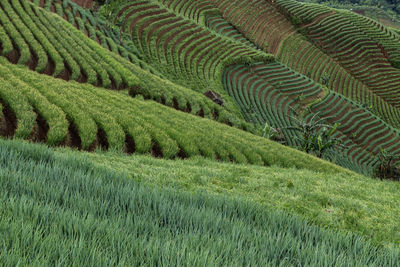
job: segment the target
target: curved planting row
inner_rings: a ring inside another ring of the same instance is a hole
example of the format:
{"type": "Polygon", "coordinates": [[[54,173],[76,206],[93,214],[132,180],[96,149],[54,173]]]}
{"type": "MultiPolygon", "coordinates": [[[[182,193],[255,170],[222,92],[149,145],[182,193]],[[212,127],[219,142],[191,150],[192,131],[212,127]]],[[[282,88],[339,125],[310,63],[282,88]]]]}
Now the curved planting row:
{"type": "Polygon", "coordinates": [[[230,38],[238,41],[244,44],[257,49],[257,46],[255,45],[244,36],[231,24],[224,19],[221,15],[217,14],[212,14],[214,15],[208,15],[206,18],[206,26],[211,29],[220,34],[226,36],[230,38]]]}
{"type": "MultiPolygon", "coordinates": [[[[340,159],[336,162],[351,169],[366,173],[370,173],[375,166],[377,159],[376,155],[383,149],[393,153],[400,153],[400,136],[398,131],[390,126],[365,108],[336,93],[332,92],[324,98],[324,91],[311,80],[294,72],[278,63],[266,64],[255,64],[250,66],[240,65],[232,66],[226,70],[224,77],[224,83],[228,92],[237,102],[243,111],[247,111],[245,115],[248,120],[261,124],[265,122],[274,127],[283,129],[294,124],[291,122],[292,108],[301,112],[310,106],[312,112],[320,117],[327,117],[326,122],[332,125],[340,123],[335,137],[340,139],[345,149],[337,148],[332,157],[338,153],[340,159]],[[319,104],[313,104],[316,100],[319,104]]],[[[282,131],[288,141],[293,145],[293,132],[283,131],[282,131]]]]}
{"type": "Polygon", "coordinates": [[[0,7],[4,5],[7,10],[7,16],[2,7],[0,13],[6,15],[1,18],[0,31],[0,53],[14,63],[24,64],[37,71],[67,80],[72,79],[81,82],[91,82],[85,73],[93,73],[95,79],[94,85],[105,86],[108,84],[97,82],[97,78],[108,77],[112,82],[108,87],[115,88],[128,88],[130,96],[142,95],[147,99],[151,99],[179,110],[215,120],[245,129],[250,129],[248,125],[203,95],[199,93],[158,77],[121,58],[118,54],[107,51],[65,22],[60,18],[23,0],[12,0],[12,5],[7,3],[1,3],[0,7]],[[17,26],[24,31],[24,36],[20,34],[17,26]],[[8,14],[14,14],[13,20],[9,19],[8,14]],[[103,70],[97,74],[95,70],[103,70]],[[104,68],[110,70],[105,73],[104,68]]]}
{"type": "Polygon", "coordinates": [[[382,46],[375,41],[371,39],[359,29],[352,24],[347,18],[339,14],[334,14],[325,17],[317,23],[312,23],[303,27],[302,30],[307,37],[315,44],[337,61],[356,78],[363,82],[366,85],[376,94],[380,96],[386,101],[394,106],[399,107],[400,94],[398,88],[400,88],[400,71],[392,66],[388,59],[382,46]]]}
{"type": "Polygon", "coordinates": [[[352,76],[348,71],[341,66],[339,62],[331,58],[320,50],[314,45],[306,40],[300,35],[293,35],[285,40],[277,57],[282,63],[320,83],[325,85],[330,89],[343,95],[355,101],[362,103],[372,110],[376,114],[394,127],[400,127],[400,113],[399,109],[393,106],[377,95],[366,85],[352,76]]]}
{"type": "MultiPolygon", "coordinates": [[[[300,112],[306,108],[313,102],[324,97],[324,92],[320,87],[311,80],[304,76],[297,73],[278,63],[265,64],[259,63],[251,66],[241,65],[235,65],[225,69],[223,82],[227,91],[236,101],[245,113],[247,119],[255,123],[264,124],[266,121],[270,125],[277,128],[284,128],[292,125],[290,116],[292,107],[300,112]]],[[[291,143],[296,142],[291,138],[285,137],[291,143]]],[[[283,134],[288,134],[284,129],[283,134]]]]}
{"type": "Polygon", "coordinates": [[[218,12],[212,0],[200,0],[202,1],[196,0],[158,0],[163,6],[172,10],[176,13],[181,15],[188,19],[192,20],[200,24],[205,25],[204,13],[216,13],[218,12]]]}
{"type": "Polygon", "coordinates": [[[154,68],[142,60],[140,54],[131,42],[122,37],[117,31],[107,25],[107,23],[97,18],[88,10],[83,8],[70,0],[47,0],[45,1],[34,1],[39,6],[47,10],[55,13],[83,32],[87,36],[100,44],[107,49],[118,54],[118,55],[139,66],[143,69],[161,77],[162,75],[154,68]]]}
{"type": "Polygon", "coordinates": [[[348,11],[341,11],[340,15],[347,17],[356,27],[360,29],[370,38],[378,42],[382,46],[383,50],[388,56],[390,61],[395,68],[400,68],[400,36],[396,33],[390,30],[378,22],[374,20],[364,16],[348,11]]]}
{"type": "Polygon", "coordinates": [[[393,128],[363,107],[336,93],[331,92],[324,100],[312,106],[311,109],[314,112],[319,112],[319,116],[323,117],[327,117],[327,121],[332,124],[337,123],[341,123],[337,129],[342,134],[341,138],[344,142],[346,149],[345,154],[354,164],[368,168],[374,167],[377,159],[375,156],[383,149],[389,152],[398,154],[400,151],[400,135],[398,130],[393,128]]]}
{"type": "Polygon", "coordinates": [[[85,8],[92,8],[94,4],[94,0],[72,0],[72,1],[85,8]]]}
{"type": "Polygon", "coordinates": [[[64,81],[30,71],[24,67],[12,64],[0,57],[0,101],[3,107],[3,114],[7,123],[7,134],[16,138],[33,139],[45,142],[51,145],[69,145],[85,149],[92,149],[96,147],[121,150],[139,153],[149,153],[166,158],[202,156],[207,158],[262,165],[281,164],[305,168],[310,164],[315,164],[321,170],[328,167],[321,161],[307,157],[302,153],[248,133],[227,126],[210,120],[203,119],[174,110],[155,103],[134,99],[114,91],[100,89],[90,85],[64,81]]]}
{"type": "Polygon", "coordinates": [[[277,0],[273,2],[275,2],[277,7],[283,12],[293,18],[292,22],[296,24],[300,24],[309,23],[320,17],[332,12],[330,8],[326,6],[319,4],[308,4],[306,5],[300,2],[293,0],[277,0]]]}
{"type": "Polygon", "coordinates": [[[11,62],[28,65],[32,70],[68,80],[74,80],[108,88],[125,88],[137,85],[138,81],[132,73],[121,65],[118,61],[110,57],[107,51],[100,49],[95,43],[88,39],[83,37],[71,26],[44,10],[39,8],[24,0],[12,0],[0,2],[0,30],[4,39],[2,40],[3,46],[2,55],[7,57],[11,62]]]}
{"type": "MultiPolygon", "coordinates": [[[[146,56],[148,61],[158,65],[160,70],[172,80],[198,91],[213,90],[225,95],[221,81],[222,71],[226,65],[236,62],[251,61],[256,59],[267,62],[274,60],[272,56],[251,48],[236,41],[231,40],[181,17],[170,11],[152,2],[146,1],[130,1],[129,5],[123,6],[116,13],[116,19],[123,18],[124,24],[123,30],[131,34],[133,41],[140,51],[146,56]]],[[[234,105],[227,97],[228,107],[235,109],[234,105]]]]}
{"type": "Polygon", "coordinates": [[[295,27],[289,22],[285,18],[272,3],[262,0],[255,0],[243,1],[237,0],[233,1],[229,0],[214,0],[220,10],[224,18],[231,23],[250,40],[262,49],[273,54],[277,53],[283,40],[295,32],[295,27]]]}
{"type": "MultiPolygon", "coordinates": [[[[343,10],[339,11],[334,11],[344,17],[348,18],[349,22],[365,33],[369,38],[373,39],[382,45],[384,49],[389,55],[391,60],[397,62],[399,59],[399,35],[376,21],[367,17],[348,11],[343,10]]],[[[315,22],[317,18],[323,18],[325,15],[334,14],[331,8],[323,5],[315,4],[306,4],[292,0],[277,0],[276,3],[281,10],[287,14],[296,18],[300,23],[306,23],[315,22]]]]}

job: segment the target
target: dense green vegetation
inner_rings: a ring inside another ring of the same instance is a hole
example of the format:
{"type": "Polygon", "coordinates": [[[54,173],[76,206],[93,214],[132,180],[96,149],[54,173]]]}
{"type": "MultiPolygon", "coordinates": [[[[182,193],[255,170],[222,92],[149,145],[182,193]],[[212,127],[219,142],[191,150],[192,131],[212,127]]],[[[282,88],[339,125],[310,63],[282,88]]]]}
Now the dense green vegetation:
{"type": "Polygon", "coordinates": [[[71,265],[120,266],[132,265],[223,266],[400,266],[400,187],[395,180],[400,180],[400,34],[372,19],[342,9],[290,0],[133,0],[99,1],[95,6],[91,0],[9,0],[0,2],[0,265],[11,266],[71,265]]]}
{"type": "Polygon", "coordinates": [[[340,231],[349,231],[358,233],[372,239],[378,243],[392,246],[400,243],[398,216],[399,212],[399,186],[397,182],[382,181],[349,172],[338,172],[334,175],[329,171],[300,170],[292,168],[273,166],[267,168],[240,164],[236,165],[214,162],[199,158],[195,158],[181,161],[155,160],[145,156],[137,157],[127,157],[120,154],[110,153],[103,154],[86,154],[90,159],[100,166],[123,172],[134,179],[148,184],[194,192],[209,192],[220,195],[240,196],[244,198],[273,208],[277,208],[298,214],[310,221],[321,226],[340,231]]]}
{"type": "MultiPolygon", "coordinates": [[[[93,165],[87,157],[68,152],[60,154],[40,146],[17,142],[6,142],[1,140],[0,151],[0,204],[2,240],[0,247],[0,262],[6,265],[94,265],[99,266],[122,265],[178,265],[182,266],[205,265],[265,265],[284,266],[311,265],[328,266],[332,263],[343,265],[368,265],[391,266],[399,263],[400,251],[379,247],[356,235],[328,231],[308,224],[298,217],[278,210],[271,210],[242,198],[213,195],[201,193],[190,194],[175,190],[148,186],[149,179],[163,180],[163,172],[154,172],[153,164],[159,165],[160,161],[148,157],[138,158],[142,165],[139,171],[135,171],[135,178],[144,182],[133,181],[123,174],[93,165]]],[[[218,171],[219,167],[215,165],[208,169],[218,171]]],[[[180,162],[162,162],[168,164],[183,164],[180,162]]],[[[136,163],[136,156],[128,159],[136,163]]]]}
{"type": "Polygon", "coordinates": [[[0,97],[16,116],[15,128],[9,129],[15,137],[30,139],[32,134],[36,134],[40,141],[44,141],[51,145],[65,144],[85,149],[92,149],[97,147],[134,153],[151,153],[155,156],[170,158],[180,157],[184,158],[200,155],[207,158],[262,165],[296,166],[300,168],[309,168],[313,165],[318,170],[328,169],[334,172],[341,169],[317,159],[305,158],[303,153],[240,130],[232,128],[222,124],[171,109],[154,102],[135,99],[123,94],[73,82],[68,83],[62,80],[58,80],[29,71],[24,67],[13,65],[0,58],[0,70],[2,82],[0,97]],[[38,132],[34,131],[36,117],[44,119],[44,125],[37,122],[40,128],[38,132]],[[17,90],[10,90],[14,86],[17,90]],[[209,138],[211,131],[213,138],[209,138]]]}
{"type": "MultiPolygon", "coordinates": [[[[281,130],[286,144],[297,147],[296,132],[283,130],[293,126],[291,108],[301,112],[310,119],[316,112],[332,118],[326,122],[332,127],[340,121],[335,137],[345,145],[341,148],[331,149],[325,157],[349,169],[372,175],[377,165],[379,150],[384,149],[397,154],[398,127],[400,123],[396,96],[399,72],[396,68],[399,56],[398,37],[394,32],[348,12],[335,12],[326,7],[318,5],[306,5],[293,1],[270,2],[251,0],[245,2],[203,1],[122,1],[108,10],[108,23],[104,22],[68,1],[63,2],[61,12],[57,11],[58,1],[46,1],[42,6],[59,14],[111,52],[100,49],[90,42],[89,54],[97,53],[97,59],[105,59],[113,66],[119,66],[119,77],[109,73],[112,88],[126,88],[131,96],[140,95],[179,110],[206,117],[256,133],[254,125],[262,128],[265,123],[281,130]],[[220,107],[199,94],[212,89],[221,95],[225,105],[220,107]],[[172,82],[157,77],[137,68],[134,64],[142,65],[141,60],[147,64],[172,82]],[[124,61],[117,62],[119,55],[136,54],[141,61],[124,61]],[[346,29],[342,34],[331,30],[334,20],[346,29]],[[72,10],[81,21],[64,15],[72,10]],[[283,64],[277,63],[271,55],[259,50],[275,54],[283,64]],[[160,90],[160,84],[169,84],[168,90],[160,90]],[[117,22],[120,31],[108,26],[117,22]],[[134,83],[125,82],[133,76],[137,77],[134,83]],[[121,54],[118,45],[127,51],[121,54]],[[355,125],[351,122],[363,118],[355,125]],[[243,123],[242,118],[246,119],[250,124],[243,123]],[[343,112],[349,112],[344,119],[343,112]],[[353,47],[353,39],[358,41],[353,47]]],[[[69,26],[68,31],[84,39],[82,34],[77,33],[69,26]]],[[[103,86],[99,80],[95,85],[103,86]]]]}

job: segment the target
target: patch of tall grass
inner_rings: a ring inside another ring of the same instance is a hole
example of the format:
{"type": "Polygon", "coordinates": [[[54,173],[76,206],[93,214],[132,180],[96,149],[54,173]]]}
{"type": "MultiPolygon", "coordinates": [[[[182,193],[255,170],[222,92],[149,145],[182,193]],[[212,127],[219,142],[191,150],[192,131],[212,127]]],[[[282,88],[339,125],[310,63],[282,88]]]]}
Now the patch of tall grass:
{"type": "Polygon", "coordinates": [[[147,186],[127,178],[123,174],[93,165],[87,157],[73,153],[55,153],[46,147],[17,141],[0,141],[0,262],[6,266],[26,265],[35,266],[51,266],[55,265],[78,266],[143,265],[152,266],[229,266],[294,266],[298,265],[325,266],[364,266],[368,265],[391,266],[399,264],[400,252],[396,249],[390,250],[378,247],[357,235],[336,233],[318,228],[284,212],[268,210],[249,201],[200,193],[193,194],[147,186]]]}

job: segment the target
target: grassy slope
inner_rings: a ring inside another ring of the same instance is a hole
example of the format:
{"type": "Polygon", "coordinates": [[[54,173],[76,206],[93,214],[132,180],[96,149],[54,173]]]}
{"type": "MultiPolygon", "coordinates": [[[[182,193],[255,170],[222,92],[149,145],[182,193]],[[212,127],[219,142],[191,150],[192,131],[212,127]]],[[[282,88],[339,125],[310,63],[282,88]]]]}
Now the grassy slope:
{"type": "MultiPolygon", "coordinates": [[[[0,261],[5,265],[94,265],[99,266],[122,265],[178,265],[182,266],[217,265],[250,265],[293,266],[298,265],[329,266],[334,262],[342,266],[368,265],[391,266],[398,263],[400,251],[377,247],[370,242],[355,235],[328,231],[309,225],[299,218],[277,210],[273,211],[239,197],[219,196],[204,193],[191,194],[169,189],[156,188],[128,179],[124,174],[92,165],[90,157],[74,152],[55,153],[44,146],[0,140],[0,230],[2,234],[0,245],[0,261]]],[[[154,165],[182,164],[179,162],[169,162],[134,156],[131,161],[146,162],[153,164],[143,164],[136,177],[146,180],[149,176],[145,173],[153,172],[150,176],[157,180],[163,179],[164,172],[154,172],[154,165]]],[[[218,170],[227,166],[214,164],[209,169],[218,170]]]]}
{"type": "Polygon", "coordinates": [[[121,171],[136,180],[142,181],[148,184],[194,192],[203,191],[215,194],[238,196],[263,204],[273,208],[278,208],[302,215],[318,225],[339,230],[350,230],[369,237],[378,242],[400,244],[400,223],[398,219],[400,212],[400,187],[398,183],[378,180],[346,171],[334,174],[329,171],[323,172],[304,169],[284,168],[276,166],[264,167],[218,163],[199,158],[190,160],[169,161],[165,160],[155,160],[146,156],[129,157],[116,154],[88,154],[89,158],[98,164],[114,170],[121,171]]]}

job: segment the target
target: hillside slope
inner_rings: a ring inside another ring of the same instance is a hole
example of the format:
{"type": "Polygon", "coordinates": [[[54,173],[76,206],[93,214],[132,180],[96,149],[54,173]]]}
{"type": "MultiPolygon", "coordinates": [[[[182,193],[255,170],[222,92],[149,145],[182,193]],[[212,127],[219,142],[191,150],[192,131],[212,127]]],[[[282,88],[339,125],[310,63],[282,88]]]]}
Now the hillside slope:
{"type": "MultiPolygon", "coordinates": [[[[397,34],[381,26],[365,22],[360,16],[315,5],[307,5],[291,1],[246,1],[236,5],[222,1],[205,1],[187,1],[184,6],[178,1],[128,1],[116,7],[111,21],[121,23],[122,34],[109,29],[91,14],[86,15],[83,9],[66,0],[62,6],[55,1],[43,2],[42,6],[62,16],[105,48],[123,55],[109,45],[112,40],[132,54],[138,55],[136,61],[132,60],[130,64],[141,66],[162,78],[145,79],[140,86],[134,85],[129,90],[134,97],[139,94],[180,110],[211,118],[255,133],[254,128],[243,122],[242,117],[252,124],[263,126],[265,122],[276,128],[280,128],[287,143],[297,147],[297,132],[284,130],[294,125],[292,109],[303,113],[310,118],[316,113],[321,117],[329,117],[328,124],[340,123],[335,137],[341,140],[344,147],[331,150],[324,156],[343,166],[370,175],[379,163],[378,153],[383,149],[396,155],[399,151],[399,114],[396,97],[399,70],[395,68],[399,51],[397,34]],[[332,20],[342,21],[347,28],[342,42],[338,41],[335,47],[343,47],[343,51],[330,50],[312,29],[317,26],[323,37],[332,20]],[[197,101],[190,100],[211,89],[221,94],[225,103],[222,110],[216,105],[199,109],[197,101]],[[165,78],[180,86],[168,94],[157,90],[159,83],[166,83],[165,78]],[[186,92],[184,99],[178,95],[183,85],[194,93],[186,92]],[[355,65],[354,60],[362,55],[361,69],[355,65]],[[347,51],[347,43],[357,42],[357,46],[347,51]],[[150,79],[158,81],[150,87],[150,79]],[[97,32],[90,30],[93,26],[98,28],[97,32]],[[350,42],[349,35],[356,41],[350,42]],[[253,16],[256,11],[260,16],[253,16]]],[[[115,79],[111,73],[103,75],[105,80],[110,76],[110,88],[114,88],[117,81],[127,79],[129,73],[121,74],[115,79]]],[[[101,81],[96,80],[95,85],[103,86],[101,81]]],[[[126,63],[125,68],[134,68],[126,63]]]]}
{"type": "MultiPolygon", "coordinates": [[[[226,192],[211,194],[207,191],[188,193],[178,187],[172,176],[169,185],[155,186],[155,181],[164,181],[165,172],[160,169],[166,167],[169,174],[174,169],[187,174],[197,175],[201,172],[202,176],[194,180],[188,177],[185,183],[203,187],[208,184],[208,179],[214,179],[213,184],[222,187],[229,182],[246,183],[258,170],[250,167],[221,165],[207,161],[161,161],[150,157],[98,155],[83,155],[77,152],[66,151],[58,152],[40,146],[13,141],[7,142],[0,140],[0,215],[0,228],[2,232],[2,241],[0,245],[0,262],[6,265],[24,264],[29,265],[55,265],[59,264],[108,266],[113,265],[182,265],[186,266],[199,264],[212,265],[260,265],[287,266],[308,265],[329,266],[333,263],[343,265],[366,265],[395,266],[400,263],[400,250],[381,246],[354,233],[336,232],[311,225],[301,217],[279,210],[268,208],[251,200],[226,192]],[[133,162],[140,165],[139,170],[135,167],[134,182],[127,174],[111,170],[120,161],[133,162]],[[232,168],[242,176],[227,180],[224,174],[232,168]],[[92,161],[93,157],[101,160],[102,168],[92,161]],[[207,163],[211,163],[206,172],[200,170],[207,163]]],[[[394,240],[381,230],[374,230],[375,237],[394,240]]],[[[287,179],[297,172],[292,169],[289,173],[282,173],[280,179],[287,179]]],[[[267,183],[269,173],[260,178],[267,183]]]]}
{"type": "Polygon", "coordinates": [[[388,178],[399,180],[395,167],[400,159],[400,35],[370,19],[341,10],[289,0],[118,0],[91,10],[92,0],[4,0],[0,4],[0,265],[57,265],[134,266],[149,265],[206,266],[247,265],[278,266],[400,266],[400,187],[396,181],[376,179],[372,175],[392,173],[388,178]],[[333,144],[325,149],[326,142],[333,144]]]}

